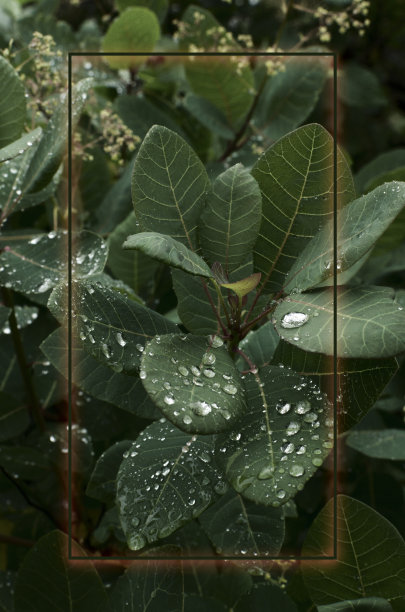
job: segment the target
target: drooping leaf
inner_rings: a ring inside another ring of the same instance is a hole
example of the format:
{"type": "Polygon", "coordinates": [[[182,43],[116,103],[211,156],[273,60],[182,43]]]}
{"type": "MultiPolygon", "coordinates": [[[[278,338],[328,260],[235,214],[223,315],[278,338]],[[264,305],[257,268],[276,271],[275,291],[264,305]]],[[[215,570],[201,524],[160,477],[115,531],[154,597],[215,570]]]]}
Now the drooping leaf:
{"type": "MultiPolygon", "coordinates": [[[[403,308],[396,300],[395,290],[384,287],[361,286],[353,288],[343,288],[339,291],[337,309],[337,356],[351,358],[379,358],[393,356],[405,350],[405,313],[403,308]]],[[[295,294],[282,301],[275,310],[273,320],[276,329],[282,339],[307,351],[334,355],[333,328],[334,300],[332,291],[326,289],[309,293],[295,294]]]]}
{"type": "MultiPolygon", "coordinates": [[[[337,377],[337,408],[339,416],[339,432],[343,432],[352,427],[361,420],[374,405],[381,393],[398,369],[398,364],[396,358],[368,359],[346,359],[338,358],[336,371],[337,377]]],[[[280,341],[274,353],[272,360],[273,365],[283,364],[299,374],[308,377],[320,387],[323,392],[327,394],[332,403],[334,399],[334,362],[332,357],[306,351],[284,341],[280,341]]]]}
{"type": "Polygon", "coordinates": [[[245,407],[242,381],[231,357],[223,345],[222,339],[217,336],[202,337],[200,336],[172,334],[153,339],[146,346],[142,358],[140,375],[145,388],[153,400],[167,418],[178,427],[187,432],[207,434],[229,429],[233,422],[241,416],[245,407]]]}
{"type": "MultiPolygon", "coordinates": [[[[349,203],[339,215],[337,221],[337,284],[343,284],[340,279],[340,272],[349,271],[351,267],[370,251],[375,243],[405,206],[405,183],[393,182],[382,185],[366,195],[349,203]]],[[[285,284],[287,291],[298,288],[304,290],[313,287],[333,284],[334,263],[333,236],[333,219],[308,243],[288,273],[285,284]]]]}
{"type": "MultiPolygon", "coordinates": [[[[73,338],[72,347],[72,382],[92,396],[117,406],[129,412],[145,418],[154,419],[159,417],[159,412],[151,401],[138,377],[125,375],[106,366],[99,362],[82,348],[80,340],[73,338]]],[[[67,378],[68,374],[67,369],[66,357],[68,353],[68,343],[65,331],[61,328],[56,330],[42,342],[40,347],[43,353],[60,373],[67,378]]]]}
{"type": "MultiPolygon", "coordinates": [[[[26,294],[42,294],[50,290],[67,277],[67,232],[61,230],[44,234],[39,234],[26,242],[7,247],[0,257],[0,283],[26,294]]],[[[85,277],[102,272],[107,258],[107,248],[102,238],[90,232],[84,231],[73,236],[73,245],[72,274],[79,278],[85,277]]]]}
{"type": "Polygon", "coordinates": [[[328,70],[328,65],[324,58],[315,56],[311,57],[289,57],[283,64],[283,69],[273,76],[267,79],[254,114],[254,123],[265,134],[267,141],[274,142],[302,124],[312,111],[318,99],[326,81],[328,70]]]}
{"type": "Polygon", "coordinates": [[[227,273],[231,272],[240,266],[250,255],[258,234],[261,216],[261,196],[259,187],[254,179],[241,164],[236,164],[222,173],[214,180],[212,192],[209,196],[199,222],[199,235],[203,254],[206,260],[211,264],[218,261],[227,273]]]}
{"type": "Polygon", "coordinates": [[[136,215],[142,229],[146,231],[156,231],[166,234],[179,241],[192,250],[197,247],[197,226],[209,184],[209,180],[203,165],[189,145],[174,132],[161,126],[155,126],[150,129],[139,150],[134,166],[132,178],[132,196],[136,215]]]}
{"type": "Polygon", "coordinates": [[[134,441],[126,440],[122,440],[109,447],[99,458],[95,466],[86,489],[86,494],[105,503],[109,503],[115,501],[116,489],[116,477],[124,456],[132,445],[134,441]]]}
{"type": "Polygon", "coordinates": [[[217,461],[235,490],[245,498],[255,502],[276,507],[285,503],[295,495],[323,462],[333,445],[333,417],[330,403],[315,384],[303,386],[305,379],[296,374],[275,366],[267,366],[255,373],[246,374],[245,387],[248,408],[234,430],[220,435],[217,440],[217,461]]]}
{"type": "MultiPolygon", "coordinates": [[[[405,599],[405,543],[394,526],[386,519],[364,503],[343,495],[337,495],[337,559],[329,564],[307,561],[303,573],[305,582],[313,601],[318,605],[332,604],[338,601],[376,596],[386,598],[390,603],[394,611],[400,612],[404,609],[405,599]]],[[[333,531],[334,499],[324,507],[310,527],[303,549],[302,555],[320,557],[330,554],[333,549],[333,531]]]]}
{"type": "Polygon", "coordinates": [[[147,427],[140,435],[129,451],[129,455],[122,462],[117,479],[117,498],[122,526],[127,538],[128,546],[133,550],[138,550],[144,547],[147,542],[153,542],[172,533],[183,524],[196,517],[215,499],[218,493],[225,493],[227,488],[213,464],[213,441],[211,436],[192,436],[181,431],[163,419],[147,427]]]}
{"type": "MultiPolygon", "coordinates": [[[[262,208],[263,214],[258,239],[254,248],[254,261],[255,271],[261,272],[266,294],[278,290],[284,285],[286,276],[300,253],[313,236],[317,233],[319,226],[333,217],[334,187],[333,174],[330,169],[333,165],[333,140],[329,133],[319,124],[309,124],[294,131],[282,138],[262,155],[252,169],[252,174],[258,183],[262,193],[262,208]]],[[[342,154],[338,150],[337,161],[337,195],[340,208],[355,197],[353,182],[348,165],[342,154]]]]}
{"type": "Polygon", "coordinates": [[[156,232],[142,232],[127,237],[122,247],[127,250],[138,250],[147,255],[161,262],[182,270],[190,274],[209,278],[213,276],[209,267],[201,257],[189,249],[182,243],[165,234],[160,234],[156,232]]]}
{"type": "Polygon", "coordinates": [[[68,564],[68,550],[69,540],[68,536],[60,531],[53,531],[40,539],[27,554],[18,572],[15,590],[15,612],[37,612],[39,608],[43,612],[85,612],[90,609],[96,612],[104,612],[108,603],[107,595],[100,577],[91,562],[86,559],[86,555],[82,548],[75,542],[71,541],[72,556],[83,557],[86,561],[79,564],[68,564]]]}
{"type": "Polygon", "coordinates": [[[30,422],[28,408],[14,397],[0,390],[0,441],[6,440],[18,436],[26,430],[30,422]]]}
{"type": "Polygon", "coordinates": [[[0,58],[0,81],[1,85],[0,92],[0,147],[5,147],[20,137],[22,131],[25,123],[26,109],[25,93],[23,84],[19,78],[17,73],[6,58],[2,56],[0,58]]]}
{"type": "Polygon", "coordinates": [[[120,12],[122,12],[127,8],[135,6],[146,7],[157,15],[160,21],[163,21],[168,9],[168,0],[116,0],[115,4],[120,12]]]}
{"type": "Polygon", "coordinates": [[[254,273],[248,277],[239,281],[231,283],[222,283],[221,286],[227,289],[231,289],[239,298],[242,298],[256,288],[260,281],[261,273],[254,273]]]}
{"type": "Polygon", "coordinates": [[[30,132],[22,135],[22,136],[10,144],[0,149],[0,163],[14,158],[23,153],[33,145],[40,137],[42,133],[42,128],[38,127],[30,132]]]}
{"type": "Polygon", "coordinates": [[[366,430],[352,431],[346,439],[347,445],[364,454],[369,457],[399,461],[405,461],[405,431],[397,429],[387,429],[383,430],[370,431],[366,430]]]}
{"type": "Polygon", "coordinates": [[[355,176],[355,183],[358,193],[367,193],[370,189],[370,185],[388,173],[405,167],[405,148],[397,148],[383,153],[361,168],[359,172],[355,176]]]}
{"type": "Polygon", "coordinates": [[[274,584],[257,584],[246,594],[239,600],[234,608],[235,612],[260,612],[263,610],[267,610],[270,612],[297,612],[297,608],[295,604],[283,590],[274,584]]]}
{"type": "Polygon", "coordinates": [[[106,55],[105,59],[112,68],[123,69],[137,66],[146,60],[149,52],[153,51],[156,43],[160,37],[160,27],[159,22],[155,14],[147,8],[143,7],[130,7],[125,10],[113,21],[103,39],[102,44],[102,49],[106,54],[110,53],[114,53],[145,52],[145,56],[129,55],[106,55]]]}
{"type": "Polygon", "coordinates": [[[284,517],[282,508],[276,508],[261,506],[245,500],[237,493],[231,490],[209,508],[198,519],[217,550],[226,557],[232,556],[255,557],[276,556],[279,552],[284,539],[284,517]]]}
{"type": "Polygon", "coordinates": [[[139,293],[147,285],[151,283],[159,264],[154,260],[140,251],[134,251],[124,250],[122,246],[125,239],[129,236],[139,231],[139,225],[133,212],[131,212],[128,217],[113,230],[108,239],[109,253],[107,264],[117,278],[119,278],[134,289],[135,293],[139,293]]]}
{"type": "Polygon", "coordinates": [[[365,598],[353,600],[348,600],[327,605],[322,605],[317,607],[317,612],[357,612],[355,611],[364,612],[392,612],[392,608],[389,602],[385,599],[378,597],[365,597],[365,598]]]}
{"type": "MultiPolygon", "coordinates": [[[[157,334],[173,333],[177,330],[177,326],[163,316],[141,305],[122,294],[99,283],[88,282],[76,282],[73,287],[72,298],[73,311],[75,315],[75,324],[82,346],[94,357],[102,363],[116,370],[131,374],[135,374],[139,370],[140,358],[146,342],[157,334]]],[[[64,287],[58,286],[49,298],[49,307],[55,314],[64,307],[64,287]]]]}
{"type": "Polygon", "coordinates": [[[148,612],[159,612],[163,609],[168,612],[177,612],[184,609],[184,576],[181,561],[172,561],[166,565],[160,561],[143,560],[141,573],[136,564],[128,568],[115,584],[110,597],[113,612],[120,612],[124,609],[128,612],[140,612],[148,610],[148,612]]]}

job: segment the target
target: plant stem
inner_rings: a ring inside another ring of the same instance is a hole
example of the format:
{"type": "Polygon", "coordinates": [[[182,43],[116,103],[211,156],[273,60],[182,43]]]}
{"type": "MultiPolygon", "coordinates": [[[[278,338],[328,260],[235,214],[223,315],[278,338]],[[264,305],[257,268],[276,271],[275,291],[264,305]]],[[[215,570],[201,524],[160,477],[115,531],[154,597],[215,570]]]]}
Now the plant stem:
{"type": "Polygon", "coordinates": [[[203,287],[209,301],[212,309],[216,317],[220,327],[225,335],[229,332],[228,331],[223,323],[215,305],[209,292],[207,285],[205,281],[201,279],[202,281],[203,287]]]}
{"type": "Polygon", "coordinates": [[[289,0],[283,20],[280,25],[276,34],[276,35],[273,46],[275,51],[277,50],[280,40],[285,28],[287,22],[289,13],[293,5],[293,0],[289,0]]]}
{"type": "Polygon", "coordinates": [[[231,322],[227,308],[221,292],[220,288],[217,283],[214,279],[211,279],[219,298],[222,307],[227,321],[228,327],[229,329],[231,326],[231,322]]]}
{"type": "Polygon", "coordinates": [[[2,290],[4,304],[11,309],[11,313],[9,317],[9,323],[15,351],[21,374],[25,387],[29,407],[31,415],[41,431],[45,431],[46,427],[40,404],[30,373],[16,319],[12,294],[9,289],[4,287],[2,290]]]}

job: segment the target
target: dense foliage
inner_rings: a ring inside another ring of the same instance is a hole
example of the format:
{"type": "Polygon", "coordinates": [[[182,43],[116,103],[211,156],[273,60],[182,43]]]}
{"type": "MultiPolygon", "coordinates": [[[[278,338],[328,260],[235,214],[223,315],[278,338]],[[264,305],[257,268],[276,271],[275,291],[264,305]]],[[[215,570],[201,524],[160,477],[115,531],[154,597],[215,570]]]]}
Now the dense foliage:
{"type": "Polygon", "coordinates": [[[0,573],[0,609],[6,612],[186,610],[255,611],[405,610],[404,476],[405,214],[404,83],[397,74],[402,4],[352,0],[171,3],[166,0],[118,0],[112,3],[0,0],[0,287],[0,573]],[[339,53],[337,109],[334,105],[333,52],[339,53]],[[67,96],[68,52],[72,67],[71,113],[67,96]]]}

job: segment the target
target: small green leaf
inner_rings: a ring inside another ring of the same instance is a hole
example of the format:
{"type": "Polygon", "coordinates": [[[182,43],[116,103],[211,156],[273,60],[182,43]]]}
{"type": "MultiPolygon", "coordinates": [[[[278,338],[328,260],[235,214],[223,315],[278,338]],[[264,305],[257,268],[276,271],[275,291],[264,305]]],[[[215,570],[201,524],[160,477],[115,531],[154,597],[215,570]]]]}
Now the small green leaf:
{"type": "Polygon", "coordinates": [[[405,431],[394,429],[384,429],[386,430],[370,431],[364,430],[352,431],[346,439],[347,445],[356,450],[369,457],[398,461],[405,461],[405,431]]]}
{"type": "Polygon", "coordinates": [[[161,126],[155,126],[150,129],[139,150],[134,166],[132,178],[132,196],[136,215],[142,229],[146,231],[155,231],[166,234],[179,241],[192,250],[197,248],[197,225],[209,185],[209,180],[203,165],[195,153],[183,139],[170,130],[161,126]]]}
{"type": "Polygon", "coordinates": [[[259,283],[261,278],[261,273],[254,273],[248,277],[239,281],[232,283],[222,283],[221,286],[225,288],[230,289],[237,294],[240,299],[255,289],[259,283]]]}
{"type": "Polygon", "coordinates": [[[140,435],[129,451],[128,455],[123,461],[119,470],[117,481],[117,498],[122,526],[127,538],[128,546],[133,550],[138,550],[144,547],[147,542],[153,542],[172,533],[182,525],[196,517],[216,498],[218,493],[225,493],[226,487],[213,464],[213,444],[211,436],[192,436],[181,431],[163,419],[147,427],[140,435]]]}
{"type": "MultiPolygon", "coordinates": [[[[178,301],[177,310],[181,321],[190,332],[201,335],[212,334],[219,333],[219,327],[217,318],[208,298],[207,293],[210,297],[218,313],[221,307],[219,299],[215,289],[202,278],[195,277],[177,269],[171,271],[173,286],[178,301]]],[[[220,319],[224,321],[224,315],[220,319]]]]}
{"type": "Polygon", "coordinates": [[[207,434],[227,430],[241,415],[245,408],[243,388],[239,373],[225,347],[221,338],[214,336],[210,337],[175,335],[171,334],[153,339],[146,346],[142,358],[140,375],[145,388],[153,400],[167,418],[178,427],[187,432],[207,434]]]}
{"type": "Polygon", "coordinates": [[[260,557],[278,555],[284,539],[284,518],[283,509],[261,506],[245,500],[237,493],[231,490],[205,511],[198,519],[215,547],[224,557],[235,556],[260,557]]]}
{"type": "Polygon", "coordinates": [[[236,164],[219,175],[214,181],[212,194],[208,196],[206,205],[201,215],[199,223],[199,233],[201,246],[204,257],[211,264],[218,261],[228,274],[238,268],[250,255],[257,237],[261,218],[261,195],[259,187],[255,180],[241,164],[236,164]]]}
{"type": "MultiPolygon", "coordinates": [[[[355,288],[343,288],[339,291],[337,313],[337,357],[357,358],[379,358],[393,356],[405,350],[405,310],[396,300],[395,290],[384,287],[360,286],[355,288]]],[[[332,291],[326,289],[309,293],[295,294],[288,297],[277,306],[272,320],[281,338],[294,345],[305,350],[330,355],[334,355],[333,328],[334,303],[332,291]]]]}
{"type": "MultiPolygon", "coordinates": [[[[62,255],[67,252],[67,232],[61,230],[33,236],[29,241],[19,243],[15,246],[8,246],[0,257],[0,283],[26,294],[41,294],[45,293],[67,278],[67,258],[62,255]]],[[[73,236],[73,249],[72,272],[78,279],[102,272],[107,258],[107,248],[102,238],[90,232],[84,231],[73,236]]]]}
{"type": "MultiPolygon", "coordinates": [[[[352,598],[358,599],[368,597],[383,597],[389,601],[394,611],[402,612],[405,604],[405,543],[394,526],[386,519],[364,503],[343,495],[337,495],[337,559],[330,563],[306,561],[303,571],[304,580],[314,603],[318,605],[330,604],[352,598]]],[[[334,520],[334,501],[332,498],[320,512],[310,527],[302,552],[303,556],[323,557],[333,553],[334,530],[330,528],[334,520]]]]}
{"type": "Polygon", "coordinates": [[[317,607],[318,612],[371,612],[392,612],[392,608],[389,602],[385,599],[378,597],[368,597],[360,599],[349,600],[327,605],[322,605],[317,607]]]}
{"type": "Polygon", "coordinates": [[[68,562],[68,550],[69,540],[68,536],[60,531],[53,531],[40,539],[27,554],[23,561],[18,573],[15,590],[15,612],[47,612],[86,612],[90,609],[95,612],[105,612],[108,601],[106,592],[101,579],[90,560],[86,560],[86,552],[75,542],[71,540],[71,548],[72,556],[83,557],[86,561],[73,564],[68,562]]]}
{"type": "Polygon", "coordinates": [[[185,245],[169,236],[155,232],[143,232],[134,235],[128,236],[123,245],[123,249],[132,250],[130,249],[139,250],[145,254],[161,262],[194,275],[212,278],[212,273],[209,267],[202,258],[188,249],[185,245]]]}
{"type": "Polygon", "coordinates": [[[247,374],[245,380],[245,387],[248,409],[233,432],[221,434],[217,439],[218,463],[223,469],[229,482],[242,496],[255,502],[276,507],[285,503],[299,491],[323,462],[333,445],[333,422],[330,403],[315,384],[310,384],[303,378],[280,367],[266,366],[254,374],[247,374]]]}
{"type": "Polygon", "coordinates": [[[27,406],[19,402],[16,398],[0,390],[0,441],[8,440],[21,434],[27,429],[30,422],[29,412],[27,406]]]}
{"type": "Polygon", "coordinates": [[[0,81],[1,85],[0,92],[0,147],[5,147],[20,137],[25,122],[26,112],[25,92],[24,87],[17,73],[6,58],[2,56],[0,58],[0,81]]]}
{"type": "Polygon", "coordinates": [[[19,139],[4,147],[0,149],[0,162],[8,161],[20,155],[30,148],[40,137],[42,134],[42,128],[38,127],[30,132],[22,135],[19,139]]]}
{"type": "Polygon", "coordinates": [[[133,442],[129,440],[122,440],[109,447],[99,458],[96,464],[86,489],[86,494],[91,497],[99,500],[105,503],[109,503],[114,502],[116,493],[116,480],[118,471],[123,459],[124,454],[132,446],[133,442]]]}
{"type": "MultiPolygon", "coordinates": [[[[369,252],[375,243],[405,206],[405,183],[395,181],[383,185],[347,205],[339,215],[337,223],[337,284],[343,284],[339,277],[369,252]]],[[[286,278],[285,286],[289,292],[293,289],[305,290],[312,287],[333,284],[334,264],[333,235],[335,228],[331,219],[307,245],[304,250],[295,261],[286,278]]]]}
{"type": "MultiPolygon", "coordinates": [[[[254,248],[254,263],[255,271],[262,272],[262,282],[266,293],[278,291],[284,286],[286,276],[297,258],[306,245],[317,232],[320,225],[333,218],[334,184],[330,169],[333,165],[333,139],[323,127],[317,124],[309,124],[294,131],[282,138],[262,155],[252,169],[252,174],[258,183],[262,193],[262,220],[257,241],[254,248]]],[[[348,164],[339,150],[336,163],[338,175],[337,192],[339,206],[343,206],[355,197],[353,181],[348,164]]]]}

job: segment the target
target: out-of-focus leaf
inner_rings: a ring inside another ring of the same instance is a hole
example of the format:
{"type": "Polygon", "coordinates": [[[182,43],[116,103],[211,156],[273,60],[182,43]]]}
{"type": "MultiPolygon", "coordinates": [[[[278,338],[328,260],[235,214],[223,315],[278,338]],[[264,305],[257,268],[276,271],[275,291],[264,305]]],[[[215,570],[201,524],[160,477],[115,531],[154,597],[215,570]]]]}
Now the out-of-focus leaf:
{"type": "Polygon", "coordinates": [[[99,458],[94,469],[86,489],[86,494],[105,503],[114,502],[116,493],[116,477],[120,466],[126,453],[132,445],[134,441],[126,440],[122,440],[109,447],[99,458]]]}
{"type": "Polygon", "coordinates": [[[42,133],[42,129],[39,127],[30,132],[22,135],[22,136],[10,144],[0,149],[0,163],[14,158],[23,153],[35,143],[40,137],[42,133]]]}
{"type": "Polygon", "coordinates": [[[30,422],[29,412],[27,407],[12,396],[0,391],[0,441],[7,440],[11,438],[16,437],[26,430],[30,422]]]}
{"type": "Polygon", "coordinates": [[[386,429],[384,430],[370,431],[366,430],[352,431],[346,439],[347,445],[369,457],[380,459],[384,459],[400,461],[405,461],[405,431],[396,429],[386,429]]]}
{"type": "Polygon", "coordinates": [[[23,84],[19,78],[17,73],[6,58],[2,56],[0,58],[0,81],[1,85],[0,92],[0,147],[5,147],[20,137],[25,122],[26,108],[25,93],[23,84]]]}

